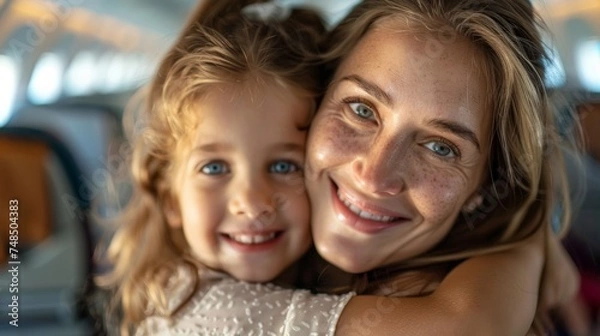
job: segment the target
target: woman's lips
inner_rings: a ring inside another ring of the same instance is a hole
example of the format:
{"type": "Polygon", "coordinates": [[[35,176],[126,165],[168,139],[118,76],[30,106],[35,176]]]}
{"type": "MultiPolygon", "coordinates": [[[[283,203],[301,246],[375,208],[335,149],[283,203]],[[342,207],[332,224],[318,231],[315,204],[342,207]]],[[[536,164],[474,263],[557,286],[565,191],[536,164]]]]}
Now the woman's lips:
{"type": "Polygon", "coordinates": [[[388,211],[372,205],[357,205],[356,200],[340,191],[335,183],[331,180],[331,194],[334,210],[338,219],[345,224],[358,231],[369,234],[374,234],[386,229],[399,225],[408,221],[409,219],[396,212],[388,211]]]}

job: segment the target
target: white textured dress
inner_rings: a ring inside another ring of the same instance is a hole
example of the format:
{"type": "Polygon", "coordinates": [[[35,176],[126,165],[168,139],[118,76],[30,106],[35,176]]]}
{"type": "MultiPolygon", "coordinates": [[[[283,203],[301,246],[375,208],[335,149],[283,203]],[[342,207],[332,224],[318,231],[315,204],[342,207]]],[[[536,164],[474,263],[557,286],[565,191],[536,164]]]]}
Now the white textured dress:
{"type": "MultiPolygon", "coordinates": [[[[260,336],[334,336],[336,325],[342,311],[349,300],[355,294],[349,293],[341,296],[320,294],[313,294],[305,290],[285,289],[272,284],[252,284],[236,280],[222,273],[203,270],[200,274],[200,288],[182,308],[171,318],[156,316],[149,316],[137,327],[136,336],[153,335],[260,336]]],[[[183,269],[172,277],[168,286],[168,307],[173,312],[193,290],[190,276],[183,269]]]]}

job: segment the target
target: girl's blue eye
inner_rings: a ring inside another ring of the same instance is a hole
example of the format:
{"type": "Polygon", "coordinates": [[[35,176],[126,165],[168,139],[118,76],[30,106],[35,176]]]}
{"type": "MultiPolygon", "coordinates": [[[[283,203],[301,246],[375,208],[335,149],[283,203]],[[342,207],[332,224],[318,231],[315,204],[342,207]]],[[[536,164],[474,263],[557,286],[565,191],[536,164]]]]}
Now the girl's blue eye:
{"type": "Polygon", "coordinates": [[[277,161],[270,165],[269,170],[271,173],[282,174],[289,174],[294,173],[300,171],[300,169],[299,165],[289,161],[277,161]]]}
{"type": "Polygon", "coordinates": [[[227,166],[224,162],[211,162],[201,167],[201,172],[207,175],[219,175],[224,174],[229,172],[229,170],[227,166]]]}
{"type": "Polygon", "coordinates": [[[365,119],[370,119],[374,117],[374,114],[371,108],[366,105],[367,104],[361,103],[349,103],[349,106],[354,113],[358,116],[365,119]]]}
{"type": "Polygon", "coordinates": [[[433,152],[437,155],[444,158],[452,158],[457,156],[457,154],[455,150],[450,146],[442,142],[438,141],[433,141],[426,143],[424,146],[433,152]]]}

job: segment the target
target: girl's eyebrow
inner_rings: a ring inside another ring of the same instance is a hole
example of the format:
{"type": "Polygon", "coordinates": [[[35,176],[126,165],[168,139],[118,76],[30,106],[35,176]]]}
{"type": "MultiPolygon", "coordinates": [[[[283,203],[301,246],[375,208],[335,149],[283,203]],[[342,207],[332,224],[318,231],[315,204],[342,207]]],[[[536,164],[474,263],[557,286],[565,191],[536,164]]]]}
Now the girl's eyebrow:
{"type": "Polygon", "coordinates": [[[226,152],[231,151],[233,150],[233,146],[229,144],[225,143],[208,143],[198,146],[194,147],[191,152],[207,152],[211,153],[216,152],[226,152]]]}
{"type": "Polygon", "coordinates": [[[344,77],[339,80],[339,82],[345,81],[349,81],[354,83],[366,92],[374,97],[386,106],[391,107],[392,105],[392,100],[390,95],[384,90],[376,84],[356,74],[352,74],[344,77]]]}
{"type": "MultiPolygon", "coordinates": [[[[222,143],[217,142],[213,143],[208,143],[197,146],[193,148],[191,152],[206,152],[210,153],[219,152],[229,152],[233,151],[234,147],[233,145],[226,143],[222,143]]],[[[304,153],[305,149],[304,144],[300,144],[291,142],[286,142],[282,143],[279,143],[271,147],[269,150],[276,151],[296,152],[300,153],[304,153]]]]}
{"type": "Polygon", "coordinates": [[[272,148],[274,151],[295,152],[302,153],[302,155],[305,151],[305,147],[304,144],[292,143],[281,143],[276,145],[272,148]]]}

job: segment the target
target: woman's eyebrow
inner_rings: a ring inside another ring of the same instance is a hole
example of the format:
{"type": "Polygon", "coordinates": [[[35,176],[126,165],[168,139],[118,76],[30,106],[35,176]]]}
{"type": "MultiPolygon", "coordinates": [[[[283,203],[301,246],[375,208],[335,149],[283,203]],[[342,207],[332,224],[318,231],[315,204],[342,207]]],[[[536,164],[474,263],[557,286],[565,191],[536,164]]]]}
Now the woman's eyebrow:
{"type": "Polygon", "coordinates": [[[427,124],[436,128],[451,132],[464,139],[469,141],[474,144],[478,151],[481,152],[481,146],[476,134],[471,130],[467,127],[456,122],[448,120],[442,119],[432,119],[427,122],[427,124]]]}
{"type": "Polygon", "coordinates": [[[362,89],[374,97],[386,106],[391,107],[392,103],[392,99],[388,93],[377,85],[365,79],[358,75],[354,74],[350,75],[344,77],[339,80],[340,82],[345,81],[350,81],[358,85],[362,89]]]}

